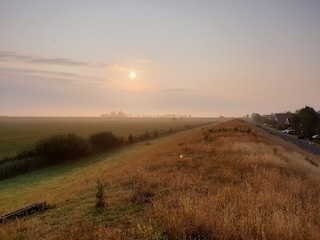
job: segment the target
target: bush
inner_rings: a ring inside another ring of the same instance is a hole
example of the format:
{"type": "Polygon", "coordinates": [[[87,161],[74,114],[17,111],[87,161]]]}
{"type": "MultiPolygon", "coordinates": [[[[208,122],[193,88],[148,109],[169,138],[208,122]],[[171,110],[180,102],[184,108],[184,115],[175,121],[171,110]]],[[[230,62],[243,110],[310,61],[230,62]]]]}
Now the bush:
{"type": "Polygon", "coordinates": [[[145,133],[137,137],[137,140],[141,141],[145,141],[149,140],[153,138],[151,134],[150,135],[149,131],[146,131],[145,133]]]}
{"type": "Polygon", "coordinates": [[[279,130],[285,130],[287,127],[287,125],[280,124],[276,126],[276,129],[279,130]]]}
{"type": "Polygon", "coordinates": [[[26,173],[34,170],[39,169],[45,166],[45,164],[42,159],[38,158],[24,158],[26,159],[13,160],[0,165],[0,179],[10,178],[11,177],[26,173]]]}
{"type": "Polygon", "coordinates": [[[0,165],[8,162],[13,161],[15,160],[15,156],[3,156],[0,160],[0,165]]]}
{"type": "Polygon", "coordinates": [[[104,189],[103,185],[98,178],[97,183],[97,187],[96,198],[96,202],[95,207],[97,208],[101,208],[105,206],[104,195],[104,189]]]}
{"type": "Polygon", "coordinates": [[[134,138],[132,134],[131,133],[128,137],[128,143],[130,144],[134,143],[134,138]]]}
{"type": "Polygon", "coordinates": [[[153,133],[153,138],[157,138],[159,135],[158,131],[156,129],[153,133]]]}
{"type": "Polygon", "coordinates": [[[35,150],[33,149],[24,149],[20,151],[16,154],[15,159],[17,160],[21,160],[23,159],[35,157],[35,150]]]}
{"type": "Polygon", "coordinates": [[[16,155],[10,156],[5,156],[0,159],[0,165],[5,163],[19,160],[23,160],[27,158],[31,158],[35,157],[35,153],[34,149],[25,149],[16,153],[16,155]]]}
{"type": "MultiPolygon", "coordinates": [[[[72,160],[89,155],[92,149],[97,150],[109,150],[119,146],[125,141],[122,137],[118,138],[110,132],[99,132],[90,136],[88,140],[72,133],[56,135],[48,138],[43,139],[37,142],[34,148],[26,149],[19,152],[13,156],[7,156],[0,158],[0,179],[3,179],[25,173],[51,165],[59,163],[66,160],[72,160]]],[[[132,141],[134,141],[132,134],[132,141]]]]}
{"type": "Polygon", "coordinates": [[[81,157],[88,155],[90,151],[90,147],[88,143],[85,139],[78,136],[72,133],[68,134],[63,134],[54,136],[41,140],[36,144],[35,151],[35,155],[39,157],[44,158],[51,161],[58,162],[69,159],[73,159],[81,157]]]}
{"type": "Polygon", "coordinates": [[[91,145],[93,149],[101,151],[102,150],[110,150],[115,148],[116,147],[121,145],[123,141],[124,140],[117,137],[111,132],[100,132],[91,135],[88,140],[91,145]]]}

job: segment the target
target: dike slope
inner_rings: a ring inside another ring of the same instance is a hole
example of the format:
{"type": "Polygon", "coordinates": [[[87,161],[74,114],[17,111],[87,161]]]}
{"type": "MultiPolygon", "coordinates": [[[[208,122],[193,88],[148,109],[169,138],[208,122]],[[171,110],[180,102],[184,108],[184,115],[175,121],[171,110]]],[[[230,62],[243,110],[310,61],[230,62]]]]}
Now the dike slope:
{"type": "Polygon", "coordinates": [[[297,149],[289,144],[276,140],[260,129],[241,120],[233,120],[214,126],[208,127],[177,137],[137,146],[129,150],[122,151],[110,161],[100,161],[94,166],[83,169],[71,178],[65,177],[66,186],[57,187],[48,194],[47,202],[51,205],[51,209],[31,217],[0,226],[0,239],[180,239],[320,239],[320,187],[319,168],[306,159],[319,163],[319,158],[297,149]],[[95,208],[98,179],[103,184],[105,207],[99,209],[95,208]],[[84,178],[78,177],[86,172],[84,178]]]}

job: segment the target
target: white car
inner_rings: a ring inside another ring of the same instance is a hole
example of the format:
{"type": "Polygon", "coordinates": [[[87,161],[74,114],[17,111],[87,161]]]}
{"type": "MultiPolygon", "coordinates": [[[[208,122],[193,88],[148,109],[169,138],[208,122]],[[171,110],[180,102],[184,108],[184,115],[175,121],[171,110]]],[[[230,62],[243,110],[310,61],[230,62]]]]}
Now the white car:
{"type": "Polygon", "coordinates": [[[317,135],[312,136],[312,139],[315,139],[320,140],[320,135],[319,134],[315,134],[317,135]]]}
{"type": "Polygon", "coordinates": [[[288,134],[294,134],[295,132],[293,128],[290,127],[288,128],[284,130],[283,129],[283,133],[288,134]]]}

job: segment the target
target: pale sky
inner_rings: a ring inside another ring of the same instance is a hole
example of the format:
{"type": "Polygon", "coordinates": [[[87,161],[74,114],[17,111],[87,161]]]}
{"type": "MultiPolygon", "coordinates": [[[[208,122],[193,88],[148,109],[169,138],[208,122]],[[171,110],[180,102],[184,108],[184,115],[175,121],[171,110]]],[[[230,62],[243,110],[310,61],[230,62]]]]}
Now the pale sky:
{"type": "Polygon", "coordinates": [[[313,107],[316,111],[320,110],[320,0],[210,0],[179,0],[144,1],[134,0],[120,1],[106,0],[0,0],[0,115],[19,116],[97,116],[114,110],[134,114],[190,114],[194,116],[243,116],[254,112],[262,114],[298,110],[307,105],[313,107]],[[130,72],[136,72],[136,78],[130,79],[130,72]]]}

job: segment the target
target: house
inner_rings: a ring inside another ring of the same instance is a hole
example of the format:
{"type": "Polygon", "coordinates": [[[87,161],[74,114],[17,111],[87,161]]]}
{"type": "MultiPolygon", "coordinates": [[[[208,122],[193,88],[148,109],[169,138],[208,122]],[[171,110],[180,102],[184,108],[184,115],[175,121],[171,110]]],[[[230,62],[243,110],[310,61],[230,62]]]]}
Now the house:
{"type": "Polygon", "coordinates": [[[275,119],[277,123],[277,124],[286,125],[292,125],[293,123],[293,114],[291,113],[279,113],[275,114],[275,119]]]}

